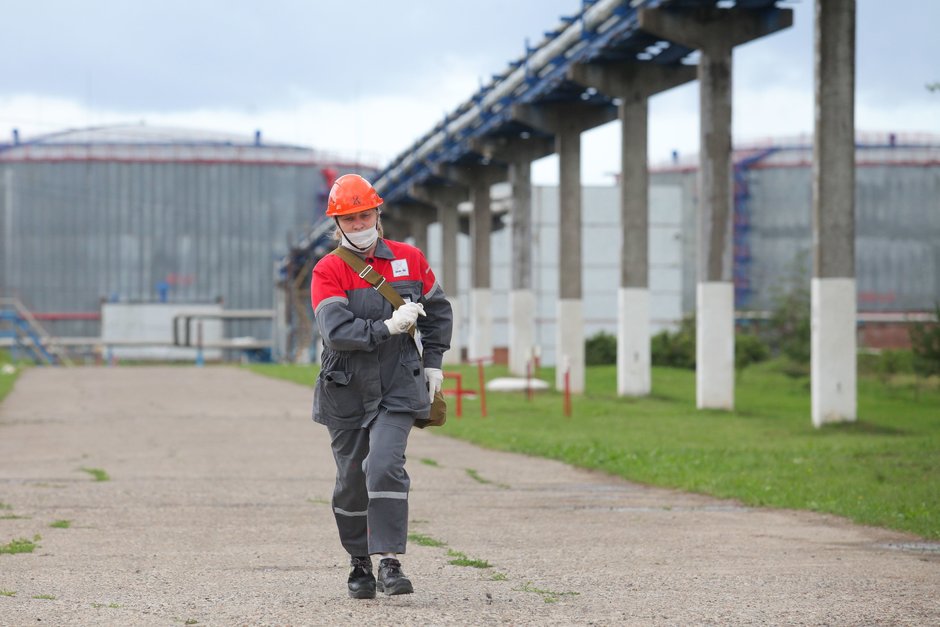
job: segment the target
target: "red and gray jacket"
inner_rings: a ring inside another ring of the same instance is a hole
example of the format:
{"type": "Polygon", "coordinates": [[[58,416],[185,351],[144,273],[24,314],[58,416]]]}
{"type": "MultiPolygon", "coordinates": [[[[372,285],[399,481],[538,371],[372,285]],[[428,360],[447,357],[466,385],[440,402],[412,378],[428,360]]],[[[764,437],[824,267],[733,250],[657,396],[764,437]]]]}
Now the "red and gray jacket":
{"type": "Polygon", "coordinates": [[[314,421],[333,428],[359,428],[377,414],[380,406],[390,411],[412,413],[418,418],[426,418],[430,404],[423,367],[441,368],[444,351],[449,350],[453,323],[452,308],[422,252],[411,245],[391,240],[379,239],[372,257],[362,257],[397,290],[405,301],[422,303],[427,316],[417,318],[417,326],[423,351],[420,356],[413,337],[406,333],[391,336],[384,321],[392,316],[393,307],[387,300],[338,256],[330,254],[322,258],[314,268],[311,285],[311,299],[316,322],[323,344],[320,373],[316,383],[313,412],[314,421]]]}

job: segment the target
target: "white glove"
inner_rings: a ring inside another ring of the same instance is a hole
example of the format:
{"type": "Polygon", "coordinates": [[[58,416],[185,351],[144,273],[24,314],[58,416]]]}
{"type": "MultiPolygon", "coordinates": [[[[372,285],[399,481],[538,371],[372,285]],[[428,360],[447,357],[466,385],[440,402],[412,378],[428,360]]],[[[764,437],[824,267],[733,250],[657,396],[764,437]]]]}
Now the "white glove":
{"type": "Polygon", "coordinates": [[[423,305],[419,303],[406,303],[393,312],[392,317],[384,322],[388,329],[391,335],[407,332],[410,327],[414,325],[419,315],[425,316],[423,305]]]}
{"type": "Polygon", "coordinates": [[[425,367],[425,374],[428,384],[430,401],[433,402],[436,392],[441,390],[444,376],[442,370],[437,368],[431,368],[425,367]]]}

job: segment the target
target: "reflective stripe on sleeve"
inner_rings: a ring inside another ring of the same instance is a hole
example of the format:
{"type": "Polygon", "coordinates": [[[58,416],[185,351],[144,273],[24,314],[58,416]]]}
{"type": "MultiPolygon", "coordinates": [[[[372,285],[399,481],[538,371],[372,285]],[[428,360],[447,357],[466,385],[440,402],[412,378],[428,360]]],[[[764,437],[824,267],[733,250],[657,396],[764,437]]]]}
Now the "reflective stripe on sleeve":
{"type": "Polygon", "coordinates": [[[435,282],[425,295],[423,297],[427,299],[434,294],[439,291],[443,291],[439,283],[436,280],[435,282]]]}
{"type": "Polygon", "coordinates": [[[334,506],[334,512],[341,515],[353,517],[367,516],[367,511],[355,512],[350,512],[334,506]]]}
{"type": "Polygon", "coordinates": [[[324,299],[317,305],[315,313],[319,312],[320,309],[324,306],[334,302],[338,302],[344,305],[348,305],[348,300],[346,297],[338,296],[332,296],[324,299]]]}

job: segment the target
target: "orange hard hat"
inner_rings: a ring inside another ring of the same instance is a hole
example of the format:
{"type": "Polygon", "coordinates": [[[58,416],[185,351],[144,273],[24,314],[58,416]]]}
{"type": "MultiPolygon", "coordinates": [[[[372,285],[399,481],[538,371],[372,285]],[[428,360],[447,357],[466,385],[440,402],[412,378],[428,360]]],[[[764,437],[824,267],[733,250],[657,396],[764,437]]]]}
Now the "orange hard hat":
{"type": "Polygon", "coordinates": [[[356,174],[346,174],[336,179],[330,191],[326,216],[338,216],[356,213],[377,207],[382,204],[383,200],[367,180],[356,174]]]}

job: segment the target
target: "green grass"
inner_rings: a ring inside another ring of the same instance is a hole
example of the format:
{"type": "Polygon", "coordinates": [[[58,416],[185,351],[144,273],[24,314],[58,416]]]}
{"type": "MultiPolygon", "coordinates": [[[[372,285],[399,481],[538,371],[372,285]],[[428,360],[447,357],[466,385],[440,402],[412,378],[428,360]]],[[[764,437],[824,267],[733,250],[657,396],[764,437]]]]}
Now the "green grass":
{"type": "Polygon", "coordinates": [[[436,547],[443,547],[447,546],[445,542],[436,539],[425,534],[415,533],[408,533],[408,540],[421,546],[436,547]]]}
{"type": "Polygon", "coordinates": [[[440,465],[436,460],[429,458],[423,458],[419,461],[423,464],[434,467],[440,467],[440,465]]]}
{"type": "Polygon", "coordinates": [[[319,367],[315,365],[266,364],[249,364],[244,367],[256,373],[275,378],[282,379],[305,385],[312,388],[316,380],[319,371],[319,367]]]}
{"type": "Polygon", "coordinates": [[[57,520],[48,525],[52,528],[57,528],[66,529],[71,526],[71,520],[57,520]]]}
{"type": "Polygon", "coordinates": [[[8,351],[4,350],[0,350],[0,404],[12,389],[22,370],[22,364],[12,364],[12,359],[8,351]],[[14,372],[7,374],[3,372],[4,366],[11,366],[15,368],[14,372]]]}
{"type": "MultiPolygon", "coordinates": [[[[816,429],[811,424],[809,379],[782,374],[778,363],[770,362],[744,369],[737,377],[735,412],[696,410],[694,371],[654,367],[652,395],[637,399],[616,396],[616,367],[599,366],[586,369],[586,394],[573,397],[573,416],[565,418],[561,393],[540,391],[531,402],[521,393],[486,393],[488,418],[480,418],[480,399],[463,399],[463,419],[453,414],[436,433],[477,443],[490,448],[547,457],[587,468],[597,469],[638,482],[737,499],[748,505],[811,510],[844,516],[859,523],[904,530],[932,539],[940,539],[940,389],[930,383],[915,389],[866,376],[858,381],[858,422],[816,429]]],[[[312,385],[317,370],[313,367],[254,365],[251,370],[312,385]]],[[[477,390],[476,366],[460,366],[448,370],[462,373],[465,387],[477,390]]],[[[487,379],[507,375],[505,366],[486,367],[487,379]]],[[[554,371],[545,367],[537,373],[545,381],[554,382],[554,371]]]]}
{"type": "Polygon", "coordinates": [[[455,558],[448,561],[448,563],[452,565],[470,567],[483,569],[493,567],[487,561],[479,559],[470,558],[465,554],[461,552],[449,549],[447,553],[448,557],[455,558]]]}
{"type": "Polygon", "coordinates": [[[511,487],[506,484],[502,483],[498,483],[494,484],[493,481],[484,478],[479,474],[477,470],[468,468],[469,469],[465,469],[467,475],[479,483],[486,485],[488,484],[492,484],[502,489],[507,489],[511,487]]]}
{"type": "Polygon", "coordinates": [[[493,482],[484,478],[480,476],[478,472],[474,469],[468,468],[465,470],[467,475],[479,483],[484,484],[489,484],[493,482]]]}
{"type": "Polygon", "coordinates": [[[24,538],[15,539],[6,544],[0,544],[0,554],[32,553],[39,546],[37,543],[41,536],[36,535],[33,540],[31,540],[24,538]]]}
{"type": "Polygon", "coordinates": [[[36,594],[38,595],[34,595],[30,598],[36,599],[47,600],[54,600],[57,598],[53,595],[45,594],[36,594]]]}
{"type": "Polygon", "coordinates": [[[15,591],[0,589],[0,596],[9,597],[13,597],[16,595],[16,591],[15,591]]]}
{"type": "Polygon", "coordinates": [[[96,482],[100,482],[109,481],[110,477],[108,473],[104,470],[99,468],[90,468],[84,467],[79,469],[87,473],[93,477],[96,482]]]}
{"type": "Polygon", "coordinates": [[[545,603],[554,603],[558,601],[561,596],[575,596],[581,594],[577,592],[557,592],[538,588],[532,585],[531,582],[527,582],[522,587],[513,589],[518,591],[538,594],[542,596],[545,603]]]}

